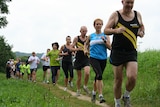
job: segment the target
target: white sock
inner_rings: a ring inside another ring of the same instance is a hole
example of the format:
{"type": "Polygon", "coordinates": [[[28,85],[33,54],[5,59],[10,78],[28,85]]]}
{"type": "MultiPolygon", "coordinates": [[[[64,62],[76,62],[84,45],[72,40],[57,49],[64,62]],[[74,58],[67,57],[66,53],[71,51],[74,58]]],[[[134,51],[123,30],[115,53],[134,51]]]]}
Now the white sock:
{"type": "Polygon", "coordinates": [[[80,92],[80,89],[77,89],[77,92],[80,92]]]}
{"type": "Polygon", "coordinates": [[[92,91],[92,94],[95,95],[96,95],[96,93],[93,89],[92,91]]]}
{"type": "Polygon", "coordinates": [[[121,105],[121,104],[120,100],[122,99],[118,99],[114,98],[115,104],[115,105],[119,105],[117,104],[121,105]]]}
{"type": "Polygon", "coordinates": [[[86,89],[88,87],[84,85],[83,87],[86,89]]]}
{"type": "Polygon", "coordinates": [[[103,97],[103,95],[101,94],[99,94],[99,97],[103,97]]]}
{"type": "Polygon", "coordinates": [[[125,89],[124,96],[125,97],[129,97],[130,96],[130,92],[126,90],[125,89]]]}

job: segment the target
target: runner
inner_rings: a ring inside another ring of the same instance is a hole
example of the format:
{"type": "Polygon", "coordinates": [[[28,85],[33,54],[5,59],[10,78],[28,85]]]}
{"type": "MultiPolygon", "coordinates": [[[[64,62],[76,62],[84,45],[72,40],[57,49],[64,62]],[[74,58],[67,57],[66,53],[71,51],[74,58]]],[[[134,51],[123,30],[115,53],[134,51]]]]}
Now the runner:
{"type": "MultiPolygon", "coordinates": [[[[78,70],[77,71],[77,96],[80,96],[81,79],[82,77],[82,69],[84,69],[84,83],[83,87],[84,91],[88,94],[90,94],[90,92],[87,86],[89,80],[90,70],[89,60],[88,56],[84,54],[83,50],[79,50],[79,51],[76,52],[76,56],[75,59],[76,59],[74,63],[74,69],[78,70]]],[[[87,28],[86,26],[82,26],[80,29],[80,33],[82,33],[78,36],[77,36],[74,38],[72,46],[77,48],[81,48],[80,47],[83,49],[84,49],[84,44],[87,38],[86,34],[87,32],[87,28]]]]}
{"type": "Polygon", "coordinates": [[[60,70],[60,62],[59,53],[59,49],[58,51],[59,46],[58,42],[54,42],[56,43],[52,43],[52,47],[53,49],[49,52],[48,52],[46,56],[49,56],[50,60],[50,64],[52,75],[52,82],[54,86],[57,82],[59,76],[60,70]]]}
{"type": "Polygon", "coordinates": [[[131,107],[130,100],[130,93],[134,88],[136,84],[137,74],[138,70],[137,57],[137,49],[136,51],[137,45],[137,37],[143,37],[144,35],[144,26],[142,20],[141,14],[138,12],[134,10],[132,10],[134,4],[134,0],[122,0],[122,2],[123,8],[117,11],[113,12],[109,19],[104,31],[104,33],[109,35],[113,34],[113,38],[112,47],[110,58],[110,62],[113,66],[114,76],[114,93],[115,107],[120,107],[121,105],[121,100],[120,102],[121,96],[122,85],[123,75],[123,70],[125,67],[126,71],[127,81],[125,86],[126,89],[123,95],[124,106],[127,107],[131,107]]]}
{"type": "Polygon", "coordinates": [[[105,69],[107,62],[107,48],[111,49],[110,40],[109,36],[106,36],[101,30],[101,29],[103,25],[103,21],[100,19],[95,19],[93,25],[96,31],[90,35],[88,37],[85,44],[84,48],[85,48],[84,50],[85,54],[91,53],[90,54],[90,63],[95,73],[95,80],[93,86],[92,97],[91,101],[95,103],[96,99],[96,91],[98,90],[99,97],[100,101],[100,103],[106,102],[106,101],[103,96],[103,73],[105,69]],[[89,50],[88,52],[88,48],[89,46],[89,50]]]}
{"type": "Polygon", "coordinates": [[[37,57],[35,52],[32,52],[32,56],[29,57],[28,61],[30,65],[31,72],[31,76],[32,82],[36,82],[36,75],[37,67],[40,62],[40,59],[37,57]]]}
{"type": "Polygon", "coordinates": [[[65,84],[64,87],[65,85],[64,91],[68,90],[67,89],[67,86],[69,82],[70,87],[73,87],[73,82],[72,82],[74,74],[73,73],[72,57],[74,53],[74,51],[80,50],[82,48],[75,48],[77,49],[73,48],[73,46],[71,44],[71,38],[72,37],[68,36],[66,38],[66,44],[62,46],[61,45],[60,54],[59,55],[63,57],[62,60],[62,68],[64,72],[65,77],[64,84],[65,84]],[[68,71],[69,71],[70,77],[69,79],[68,71]]]}
{"type": "Polygon", "coordinates": [[[47,49],[47,52],[43,54],[41,58],[42,62],[43,70],[43,83],[49,83],[50,73],[50,58],[47,56],[46,56],[49,51],[50,53],[50,49],[47,49]]]}

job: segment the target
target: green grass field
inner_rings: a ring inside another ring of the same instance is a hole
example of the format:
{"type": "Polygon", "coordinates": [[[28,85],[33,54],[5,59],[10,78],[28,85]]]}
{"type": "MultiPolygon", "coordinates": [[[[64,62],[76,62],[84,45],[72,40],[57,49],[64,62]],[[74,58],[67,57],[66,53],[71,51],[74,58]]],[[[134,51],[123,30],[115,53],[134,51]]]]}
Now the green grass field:
{"type": "MultiPolygon", "coordinates": [[[[0,73],[0,107],[98,107],[97,105],[93,104],[90,102],[78,100],[77,98],[72,96],[68,93],[61,90],[57,87],[50,84],[42,84],[42,76],[43,72],[42,69],[38,69],[37,74],[37,83],[33,83],[26,80],[26,75],[24,75],[24,80],[10,79],[8,81],[5,77],[5,74],[0,73]]],[[[147,51],[142,53],[138,53],[138,63],[139,68],[137,82],[136,86],[132,92],[131,93],[131,104],[135,107],[159,107],[160,105],[160,55],[160,51],[152,50],[151,51],[147,51]]],[[[112,107],[114,107],[113,86],[113,75],[112,66],[108,63],[105,71],[103,77],[104,87],[104,91],[103,91],[105,99],[107,100],[107,104],[111,106],[112,107]]],[[[89,89],[92,90],[92,85],[94,78],[94,73],[92,69],[91,68],[90,79],[88,84],[89,89]]],[[[61,69],[60,76],[58,82],[59,85],[63,86],[64,84],[64,75],[62,70],[61,69]]],[[[69,88],[70,90],[75,91],[76,91],[76,71],[74,71],[74,87],[73,89],[69,88]]],[[[122,90],[124,91],[126,77],[125,76],[125,70],[124,72],[124,77],[123,86],[122,90]]],[[[82,90],[82,94],[86,94],[83,92],[82,90]]]]}

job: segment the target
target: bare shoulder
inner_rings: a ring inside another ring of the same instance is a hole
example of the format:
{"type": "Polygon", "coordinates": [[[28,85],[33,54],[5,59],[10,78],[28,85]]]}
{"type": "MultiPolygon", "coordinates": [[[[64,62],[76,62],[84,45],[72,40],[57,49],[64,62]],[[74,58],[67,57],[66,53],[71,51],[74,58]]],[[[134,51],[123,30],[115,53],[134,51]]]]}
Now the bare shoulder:
{"type": "Polygon", "coordinates": [[[78,41],[78,36],[74,37],[72,45],[74,47],[78,41]]]}
{"type": "Polygon", "coordinates": [[[137,17],[140,24],[141,26],[143,24],[142,19],[141,13],[137,11],[137,17]]]}
{"type": "Polygon", "coordinates": [[[90,35],[88,35],[86,39],[86,42],[89,42],[90,40],[90,35]]]}
{"type": "Polygon", "coordinates": [[[90,35],[85,36],[87,37],[88,40],[90,37],[90,35]]]}
{"type": "Polygon", "coordinates": [[[61,46],[61,49],[64,49],[65,45],[65,44],[61,46]]]}
{"type": "Polygon", "coordinates": [[[74,37],[73,41],[78,40],[78,36],[77,36],[75,37],[74,37]]]}
{"type": "Polygon", "coordinates": [[[109,19],[108,24],[110,27],[114,27],[117,23],[118,19],[118,15],[117,11],[114,11],[111,15],[109,19]]]}
{"type": "Polygon", "coordinates": [[[111,15],[111,17],[115,17],[114,18],[118,16],[118,15],[117,11],[114,11],[111,15]]]}

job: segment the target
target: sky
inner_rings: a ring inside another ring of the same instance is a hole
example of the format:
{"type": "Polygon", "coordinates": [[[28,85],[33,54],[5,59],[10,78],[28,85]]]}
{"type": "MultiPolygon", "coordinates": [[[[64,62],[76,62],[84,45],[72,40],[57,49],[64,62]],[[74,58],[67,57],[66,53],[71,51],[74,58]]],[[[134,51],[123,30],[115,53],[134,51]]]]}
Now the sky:
{"type": "MultiPolygon", "coordinates": [[[[88,35],[96,31],[93,26],[93,21],[97,18],[101,18],[104,24],[102,30],[103,30],[110,16],[113,12],[122,8],[121,0],[11,0],[13,1],[8,3],[10,12],[7,16],[8,23],[7,27],[0,29],[0,35],[3,35],[7,41],[8,44],[13,46],[12,51],[14,52],[16,51],[30,53],[34,51],[37,53],[42,53],[46,52],[47,47],[48,48],[52,49],[51,45],[53,42],[57,42],[61,45],[65,44],[65,38],[69,35],[72,39],[80,34],[80,26],[87,26],[88,30],[87,35],[88,35]]],[[[160,9],[158,9],[160,2],[160,0],[147,1],[145,0],[135,0],[133,9],[138,11],[141,13],[143,22],[145,27],[145,34],[144,38],[138,38],[137,44],[139,51],[143,51],[155,49],[160,50],[160,29],[159,31],[160,26],[159,22],[160,16],[160,9]]],[[[112,41],[112,36],[110,36],[110,37],[112,41]]]]}

